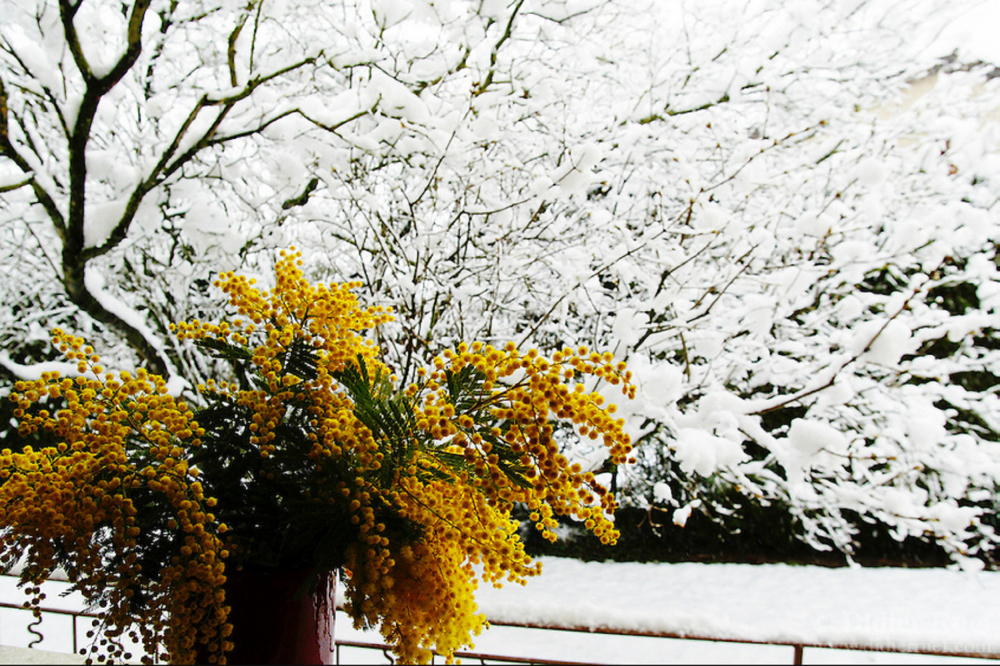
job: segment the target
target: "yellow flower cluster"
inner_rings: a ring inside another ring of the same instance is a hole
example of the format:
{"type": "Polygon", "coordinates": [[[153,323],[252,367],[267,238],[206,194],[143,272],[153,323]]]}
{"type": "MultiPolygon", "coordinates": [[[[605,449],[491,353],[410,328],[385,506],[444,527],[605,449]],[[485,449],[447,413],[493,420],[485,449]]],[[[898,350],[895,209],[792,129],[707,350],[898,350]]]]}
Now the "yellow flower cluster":
{"type": "Polygon", "coordinates": [[[56,329],[52,341],[87,374],[72,379],[45,372],[39,380],[17,382],[12,396],[21,434],[47,430],[58,445],[0,452],[0,526],[4,531],[0,563],[8,568],[23,557],[26,565],[22,579],[35,594],[30,604],[38,613],[38,584],[60,565],[88,598],[105,603],[100,620],[107,626],[105,650],[92,645],[93,658],[112,661],[130,658],[119,640],[127,630],[154,656],[165,645],[164,658],[193,660],[196,640],[219,651],[229,630],[225,625],[223,548],[219,535],[225,526],[216,525],[196,472],[186,461],[190,449],[199,446],[202,432],[187,405],[167,394],[163,379],[145,372],[105,374],[97,356],[81,339],[56,329]],[[168,529],[180,535],[164,566],[149,571],[145,553],[157,529],[168,529]],[[165,524],[144,524],[140,513],[156,506],[165,524]]]}
{"type": "Polygon", "coordinates": [[[224,321],[218,324],[195,321],[178,323],[173,327],[179,339],[201,340],[208,337],[248,347],[256,333],[264,339],[263,344],[254,349],[253,363],[269,383],[269,392],[274,393],[298,380],[295,376],[284,373],[280,354],[289,349],[294,341],[305,341],[313,348],[319,369],[329,372],[357,362],[357,356],[361,355],[366,363],[378,364],[378,347],[357,332],[375,327],[392,319],[390,311],[378,305],[362,310],[351,290],[359,287],[362,283],[353,282],[340,285],[313,285],[304,279],[300,252],[283,252],[275,267],[276,285],[270,292],[255,287],[256,280],[224,272],[214,284],[223,291],[239,315],[230,322],[224,321]]]}
{"type": "Polygon", "coordinates": [[[566,382],[582,375],[595,375],[613,384],[621,384],[626,397],[635,395],[628,371],[609,356],[567,349],[546,360],[534,350],[522,356],[512,344],[501,350],[475,342],[444,353],[420,382],[409,387],[406,393],[415,403],[416,428],[426,441],[392,487],[380,494],[399,514],[422,528],[420,541],[400,548],[381,535],[383,524],[368,525],[366,545],[352,549],[348,567],[352,574],[348,588],[349,610],[365,625],[377,626],[405,663],[427,661],[432,650],[449,656],[479,633],[486,620],[475,612],[474,594],[478,577],[499,587],[504,580],[523,584],[541,570],[525,553],[510,513],[516,503],[531,509],[531,519],[547,538],[555,540],[556,514],[576,516],[605,543],[613,543],[619,535],[609,518],[616,501],[592,476],[561,454],[556,439],[557,426],[568,421],[577,425],[580,433],[607,445],[613,463],[627,463],[632,444],[612,406],[604,407],[602,396],[566,382]]]}
{"type": "MultiPolygon", "coordinates": [[[[599,354],[582,347],[575,350],[566,348],[547,359],[534,350],[522,355],[511,342],[502,351],[481,343],[463,344],[433,360],[434,369],[425,385],[423,416],[417,424],[437,440],[448,440],[471,466],[471,483],[496,506],[508,509],[513,503],[524,503],[532,510],[531,519],[547,539],[554,540],[555,514],[576,516],[605,543],[614,543],[619,536],[608,516],[617,508],[613,497],[595,479],[593,474],[570,462],[561,452],[556,435],[559,424],[574,423],[580,435],[603,442],[612,464],[626,464],[631,448],[630,436],[623,431],[624,420],[612,417],[617,407],[605,404],[602,394],[587,391],[583,383],[573,381],[589,374],[619,387],[629,400],[636,392],[624,362],[615,362],[611,353],[599,354]],[[466,404],[456,404],[447,386],[450,377],[470,367],[483,379],[478,391],[466,398],[466,404]],[[523,483],[515,483],[508,471],[521,470],[523,483]],[[485,422],[498,422],[488,432],[480,425],[485,422]]],[[[410,387],[411,394],[420,393],[420,387],[410,387]]]]}
{"type": "MultiPolygon", "coordinates": [[[[388,309],[362,308],[350,290],[358,285],[311,285],[303,276],[300,253],[292,251],[275,262],[276,287],[266,292],[241,275],[223,274],[217,282],[236,314],[229,322],[178,322],[174,332],[249,368],[254,378],[239,384],[209,381],[198,389],[209,403],[232,406],[228,428],[243,433],[264,479],[289,475],[296,505],[333,520],[343,534],[335,559],[345,568],[348,608],[358,625],[377,626],[402,662],[427,662],[435,652],[450,658],[486,624],[473,599],[478,583],[524,582],[541,568],[526,555],[511,511],[523,505],[544,537],[555,540],[556,516],[574,516],[608,544],[618,538],[612,519],[616,499],[587,471],[569,461],[561,449],[575,432],[606,447],[612,464],[628,463],[632,444],[612,406],[582,384],[589,377],[619,387],[626,398],[635,395],[629,371],[609,354],[567,348],[547,358],[533,350],[523,354],[511,343],[500,349],[478,342],[444,352],[406,389],[397,388],[374,343],[362,333],[391,319],[388,309]]],[[[0,524],[17,536],[5,541],[7,563],[21,548],[30,552],[32,584],[45,576],[67,551],[84,590],[112,589],[108,622],[114,632],[138,619],[147,644],[164,639],[169,659],[179,661],[206,653],[222,661],[230,646],[223,589],[226,557],[252,563],[254,536],[216,522],[198,479],[197,450],[220,440],[200,427],[186,405],[166,395],[162,379],[145,373],[102,377],[97,358],[80,340],[58,333],[57,344],[95,378],[60,379],[53,376],[17,385],[18,416],[25,432],[45,427],[64,443],[41,454],[3,452],[0,524]],[[168,542],[177,550],[166,565],[149,572],[142,553],[154,550],[156,534],[182,535],[168,542]],[[98,565],[107,555],[94,542],[110,528],[117,568],[102,570],[98,565]],[[165,502],[159,525],[136,519],[143,502],[165,502]],[[38,408],[57,399],[67,404],[53,414],[38,408]]],[[[224,493],[215,512],[232,518],[242,507],[227,507],[224,493]]],[[[206,470],[204,487],[220,487],[206,470]]]]}

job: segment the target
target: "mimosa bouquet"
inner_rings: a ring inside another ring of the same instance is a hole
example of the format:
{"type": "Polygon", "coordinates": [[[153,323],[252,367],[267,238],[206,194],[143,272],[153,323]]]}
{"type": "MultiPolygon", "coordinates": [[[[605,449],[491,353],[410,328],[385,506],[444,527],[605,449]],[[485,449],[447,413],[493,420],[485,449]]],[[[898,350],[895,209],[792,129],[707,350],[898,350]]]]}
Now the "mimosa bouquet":
{"type": "Polygon", "coordinates": [[[225,273],[215,283],[227,295],[230,313],[218,323],[178,322],[175,334],[232,365],[230,381],[206,381],[191,403],[168,393],[164,379],[145,371],[109,373],[84,340],[56,329],[52,340],[78,367],[74,378],[47,372],[39,381],[18,381],[13,394],[21,433],[44,433],[53,444],[0,454],[0,565],[22,564],[22,580],[37,610],[41,583],[58,567],[101,612],[103,644],[90,648],[97,661],[127,659],[125,637],[142,643],[146,656],[183,664],[202,658],[222,664],[233,646],[225,588],[228,574],[242,567],[288,567],[345,572],[347,611],[359,625],[377,626],[402,662],[426,662],[434,652],[448,656],[471,642],[485,624],[473,600],[477,583],[524,582],[540,570],[525,553],[511,511],[522,505],[546,538],[555,540],[556,516],[573,516],[606,542],[615,542],[614,496],[562,452],[567,435],[590,437],[606,447],[611,463],[626,463],[632,446],[614,407],[582,383],[587,376],[619,386],[627,398],[635,394],[625,364],[583,348],[562,350],[547,358],[533,350],[522,354],[513,343],[499,348],[477,342],[444,352],[408,386],[399,386],[367,332],[392,318],[387,309],[360,306],[349,284],[313,285],[304,279],[299,252],[288,252],[276,263],[274,288],[266,292],[243,276],[225,273]]]}

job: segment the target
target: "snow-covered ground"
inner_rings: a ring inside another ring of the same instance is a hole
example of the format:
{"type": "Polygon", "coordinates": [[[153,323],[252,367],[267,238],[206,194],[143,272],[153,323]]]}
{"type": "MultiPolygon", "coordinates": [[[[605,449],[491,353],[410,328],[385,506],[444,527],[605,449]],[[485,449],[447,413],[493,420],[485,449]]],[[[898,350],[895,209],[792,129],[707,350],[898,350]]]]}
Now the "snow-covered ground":
{"type": "MultiPolygon", "coordinates": [[[[478,596],[482,610],[493,620],[671,632],[693,635],[774,641],[907,647],[936,651],[1000,653],[1000,572],[973,573],[938,569],[830,568],[780,565],[593,563],[557,558],[544,558],[544,573],[524,587],[508,586],[501,590],[483,589],[478,596]]],[[[613,636],[493,627],[477,639],[476,652],[598,663],[793,663],[792,647],[715,643],[701,641],[613,636]]],[[[899,661],[902,655],[805,649],[805,663],[881,663],[899,661]]],[[[380,652],[343,651],[344,661],[380,661],[380,652]]],[[[905,655],[909,663],[961,663],[961,659],[905,655]]],[[[374,640],[378,636],[361,638],[342,620],[336,632],[341,639],[374,640]]]]}
{"type": "MultiPolygon", "coordinates": [[[[692,635],[781,642],[828,643],[912,648],[951,652],[1000,652],[1000,572],[966,572],[938,569],[840,568],[783,565],[592,563],[560,558],[543,558],[544,573],[526,585],[480,590],[480,608],[493,620],[540,624],[671,632],[692,635]]],[[[793,663],[793,649],[788,647],[493,627],[477,639],[475,652],[591,663],[793,663]]],[[[805,649],[804,663],[946,663],[980,661],[959,658],[805,649]]],[[[26,647],[32,637],[25,631],[28,613],[0,608],[0,645],[26,647]]],[[[36,647],[54,652],[70,651],[69,618],[47,616],[41,628],[46,639],[36,647]]],[[[344,663],[388,663],[380,651],[343,648],[341,658],[344,663]]],[[[378,642],[379,636],[355,631],[341,613],[336,629],[338,639],[378,642]]],[[[69,609],[80,608],[78,599],[59,597],[65,583],[54,583],[46,604],[69,609]]],[[[0,601],[17,603],[22,600],[12,578],[0,576],[0,601]]],[[[0,649],[0,663],[11,663],[0,649]]],[[[85,620],[79,623],[80,637],[86,629],[85,620]]]]}

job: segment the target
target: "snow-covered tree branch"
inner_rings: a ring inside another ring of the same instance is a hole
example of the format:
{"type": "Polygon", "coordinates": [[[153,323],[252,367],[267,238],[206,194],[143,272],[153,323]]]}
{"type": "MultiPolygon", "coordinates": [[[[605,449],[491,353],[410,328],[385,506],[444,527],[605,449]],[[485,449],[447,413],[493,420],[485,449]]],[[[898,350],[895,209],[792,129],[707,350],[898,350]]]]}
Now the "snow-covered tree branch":
{"type": "MultiPolygon", "coordinates": [[[[44,296],[71,304],[113,338],[123,340],[156,372],[195,374],[165,339],[165,323],[191,306],[175,302],[187,289],[168,289],[167,302],[157,296],[159,273],[174,285],[179,271],[191,281],[208,280],[221,256],[224,265],[245,262],[256,247],[274,247],[260,236],[290,202],[303,206],[310,197],[297,178],[311,172],[331,173],[331,154],[354,151],[359,143],[374,156],[396,153],[396,142],[433,143],[419,120],[406,127],[406,112],[422,104],[413,89],[430,99],[458,71],[473,69],[478,78],[474,95],[487,93],[518,13],[464,2],[450,10],[403,8],[397,3],[345,3],[332,6],[183,2],[142,1],[126,4],[58,1],[8,7],[11,18],[0,37],[0,151],[7,173],[3,187],[10,219],[30,226],[39,248],[8,246],[9,252],[42,251],[57,269],[53,278],[62,288],[44,296]],[[373,120],[356,135],[343,135],[346,128],[369,115],[373,120]],[[400,23],[427,33],[416,45],[400,23]],[[437,42],[452,36],[460,46],[447,52],[437,42]],[[483,55],[475,68],[468,65],[472,54],[483,55]],[[49,224],[39,228],[36,210],[49,224]],[[106,279],[109,267],[120,279],[106,279]],[[292,136],[298,149],[287,150],[292,136]]],[[[27,285],[39,275],[32,271],[14,282],[13,306],[30,297],[27,285]]]]}
{"type": "Polygon", "coordinates": [[[997,62],[964,40],[941,42],[940,29],[987,4],[919,0],[785,3],[777,0],[525,0],[151,1],[131,3],[6,2],[0,34],[0,334],[6,375],[30,375],[54,360],[45,331],[56,324],[92,338],[123,364],[140,360],[194,383],[226,369],[201,366],[166,334],[169,321],[207,316],[214,303],[209,284],[219,269],[267,272],[276,247],[303,248],[312,279],[363,280],[366,300],[395,306],[399,318],[380,332],[387,359],[404,382],[423,361],[460,339],[513,340],[550,349],[579,344],[612,348],[633,367],[644,390],[623,413],[640,442],[638,466],[612,470],[571,437],[568,452],[608,475],[628,501],[686,516],[695,509],[736,530],[742,508],[752,503],[784,506],[813,546],[851,551],[855,532],[869,522],[904,537],[936,539],[957,558],[996,558],[1000,472],[998,197],[1000,137],[997,62]]]}

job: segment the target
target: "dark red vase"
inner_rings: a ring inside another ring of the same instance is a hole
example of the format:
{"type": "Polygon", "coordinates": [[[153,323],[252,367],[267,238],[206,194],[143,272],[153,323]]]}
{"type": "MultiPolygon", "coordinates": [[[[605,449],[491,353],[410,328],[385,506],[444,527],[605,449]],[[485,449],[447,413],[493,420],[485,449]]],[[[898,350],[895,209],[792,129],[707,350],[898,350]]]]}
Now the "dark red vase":
{"type": "Polygon", "coordinates": [[[227,571],[226,600],[231,609],[229,619],[234,628],[231,638],[235,648],[226,655],[228,664],[332,664],[334,656],[335,573],[323,573],[311,591],[309,586],[312,569],[289,570],[245,567],[238,571],[227,571]]]}

